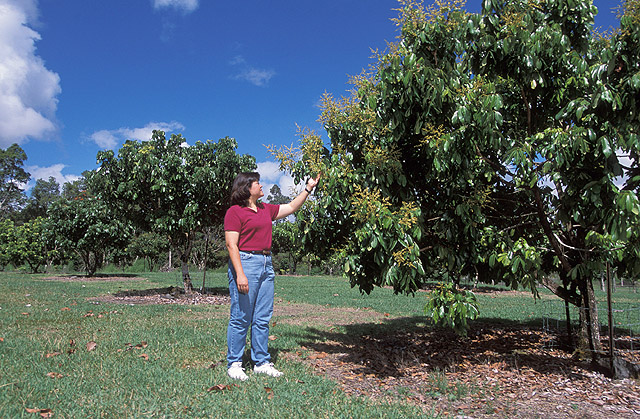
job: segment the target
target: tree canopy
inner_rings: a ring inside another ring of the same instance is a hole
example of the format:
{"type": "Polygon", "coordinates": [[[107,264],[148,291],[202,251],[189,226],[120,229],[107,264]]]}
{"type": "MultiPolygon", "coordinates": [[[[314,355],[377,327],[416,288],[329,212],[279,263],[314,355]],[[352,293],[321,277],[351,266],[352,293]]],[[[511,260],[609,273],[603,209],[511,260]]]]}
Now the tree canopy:
{"type": "Polygon", "coordinates": [[[76,253],[81,259],[88,276],[93,276],[103,264],[109,251],[125,248],[131,235],[131,229],[128,223],[116,215],[104,201],[87,193],[71,200],[63,199],[53,202],[48,211],[48,217],[43,228],[46,233],[45,243],[54,243],[51,247],[67,255],[76,253]]]}
{"type": "Polygon", "coordinates": [[[35,184],[31,191],[30,196],[22,212],[21,217],[26,220],[30,220],[39,217],[46,217],[48,207],[54,202],[60,198],[60,186],[54,177],[49,177],[49,180],[37,179],[35,184]]]}
{"type": "Polygon", "coordinates": [[[284,149],[277,153],[283,166],[298,179],[320,167],[325,174],[315,202],[316,211],[306,219],[306,243],[322,256],[338,250],[345,258],[345,271],[353,285],[368,293],[376,286],[392,286],[396,292],[413,293],[434,277],[456,281],[462,276],[472,276],[482,281],[499,280],[515,288],[523,286],[535,292],[539,280],[560,298],[591,310],[582,310],[585,342],[593,349],[599,349],[591,281],[608,263],[616,265],[620,275],[640,272],[638,177],[640,81],[640,9],[638,0],[626,1],[619,31],[606,38],[592,31],[596,9],[589,0],[504,1],[484,0],[481,14],[466,13],[461,1],[441,2],[427,8],[416,2],[403,0],[398,21],[400,37],[369,69],[353,79],[354,88],[350,97],[336,99],[326,94],[321,119],[331,141],[326,149],[317,135],[306,133],[296,154],[284,149]]]}
{"type": "Polygon", "coordinates": [[[189,147],[181,135],[173,135],[167,140],[163,131],[154,131],[150,141],[127,141],[119,150],[117,156],[111,150],[98,153],[97,159],[100,167],[90,178],[90,182],[102,198],[121,215],[131,221],[139,231],[155,232],[168,238],[173,249],[177,251],[181,261],[184,286],[187,292],[191,292],[192,286],[188,270],[189,258],[196,233],[209,226],[222,224],[229,202],[231,185],[238,172],[256,170],[255,157],[236,154],[237,142],[227,136],[217,141],[197,142],[189,147]]]}

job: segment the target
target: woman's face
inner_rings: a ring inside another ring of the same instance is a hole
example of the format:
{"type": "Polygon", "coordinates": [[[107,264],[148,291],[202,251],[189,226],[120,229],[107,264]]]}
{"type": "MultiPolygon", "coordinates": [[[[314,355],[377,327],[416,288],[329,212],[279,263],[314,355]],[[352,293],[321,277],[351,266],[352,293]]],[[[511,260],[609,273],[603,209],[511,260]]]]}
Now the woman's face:
{"type": "Polygon", "coordinates": [[[258,182],[260,181],[253,181],[251,185],[249,190],[250,194],[250,196],[256,198],[256,199],[260,198],[264,196],[264,194],[262,190],[262,185],[258,182]]]}

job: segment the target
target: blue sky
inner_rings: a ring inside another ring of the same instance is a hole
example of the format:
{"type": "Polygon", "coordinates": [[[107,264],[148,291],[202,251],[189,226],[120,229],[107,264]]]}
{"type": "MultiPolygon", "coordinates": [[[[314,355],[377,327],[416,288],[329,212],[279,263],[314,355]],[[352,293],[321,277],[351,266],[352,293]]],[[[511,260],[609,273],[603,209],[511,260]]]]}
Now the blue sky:
{"type": "MultiPolygon", "coordinates": [[[[0,0],[0,148],[5,148],[17,141],[28,155],[25,167],[33,179],[54,176],[60,184],[77,178],[83,171],[96,168],[96,153],[103,149],[118,149],[126,139],[149,139],[152,128],[183,135],[189,143],[231,136],[239,142],[238,152],[255,155],[266,187],[278,182],[286,193],[291,184],[290,178],[280,173],[264,145],[290,145],[297,141],[297,126],[308,127],[325,136],[318,122],[320,98],[325,91],[339,97],[347,93],[349,75],[357,74],[371,62],[371,48],[382,50],[397,37],[397,28],[390,19],[397,16],[397,0],[253,0],[236,2],[207,0],[0,0]]],[[[615,11],[618,0],[597,0],[593,3],[599,8],[596,27],[617,26],[615,11]]],[[[479,11],[480,0],[467,1],[469,11],[479,11]]]]}

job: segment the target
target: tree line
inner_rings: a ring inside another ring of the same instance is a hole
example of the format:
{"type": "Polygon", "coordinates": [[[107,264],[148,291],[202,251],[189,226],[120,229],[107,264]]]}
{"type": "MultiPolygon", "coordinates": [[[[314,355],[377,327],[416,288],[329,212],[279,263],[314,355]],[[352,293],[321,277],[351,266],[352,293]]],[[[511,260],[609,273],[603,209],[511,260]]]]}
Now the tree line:
{"type": "MultiPolygon", "coordinates": [[[[108,151],[98,153],[99,169],[85,172],[80,179],[60,186],[54,178],[37,179],[28,198],[24,189],[31,176],[23,168],[27,156],[17,143],[0,152],[2,182],[0,216],[0,265],[27,266],[31,272],[39,272],[50,266],[72,263],[75,269],[84,271],[91,276],[107,263],[124,268],[140,258],[147,269],[152,270],[161,263],[172,269],[174,264],[181,268],[184,286],[187,291],[192,289],[189,265],[202,269],[219,267],[227,261],[222,222],[228,203],[230,185],[238,172],[256,170],[255,157],[236,154],[237,142],[229,137],[216,141],[199,142],[188,147],[184,138],[176,134],[167,139],[162,131],[155,131],[150,141],[127,141],[118,152],[108,151]]],[[[307,256],[298,250],[299,230],[295,222],[287,221],[275,226],[274,253],[281,253],[282,272],[295,272],[299,263],[307,256]]],[[[267,199],[274,203],[284,203],[290,200],[276,184],[267,199]]]]}

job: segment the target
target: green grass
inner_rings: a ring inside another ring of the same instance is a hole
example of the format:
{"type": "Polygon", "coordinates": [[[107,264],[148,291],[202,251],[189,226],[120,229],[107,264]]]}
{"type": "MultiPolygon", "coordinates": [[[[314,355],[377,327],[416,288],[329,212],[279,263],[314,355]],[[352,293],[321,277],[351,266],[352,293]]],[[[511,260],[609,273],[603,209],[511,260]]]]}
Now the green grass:
{"type": "MultiPolygon", "coordinates": [[[[307,327],[277,322],[274,330],[279,338],[270,343],[271,352],[285,376],[278,379],[251,375],[246,383],[235,382],[226,376],[225,360],[226,346],[227,306],[136,305],[96,303],[95,297],[128,289],[158,288],[182,284],[179,273],[140,273],[146,280],[68,282],[42,279],[46,276],[0,272],[0,417],[35,417],[26,408],[52,409],[55,418],[78,417],[223,417],[238,415],[255,418],[313,418],[354,417],[381,418],[428,417],[425,413],[405,402],[399,389],[397,403],[381,402],[360,397],[347,397],[333,381],[313,374],[310,367],[283,355],[289,352],[296,352],[313,335],[307,327]],[[220,391],[208,391],[215,385],[233,385],[220,391]],[[97,343],[95,350],[88,351],[86,345],[92,341],[97,343]],[[49,378],[48,373],[60,374],[61,378],[49,378]]],[[[283,277],[276,279],[276,299],[282,302],[303,303],[326,307],[369,308],[380,313],[388,313],[390,318],[406,318],[411,327],[426,327],[423,311],[426,295],[422,291],[413,296],[394,295],[390,289],[376,289],[369,295],[363,295],[340,277],[283,277]]],[[[545,306],[527,294],[498,294],[478,293],[482,320],[540,323],[545,306]]],[[[452,383],[439,383],[449,398],[461,398],[471,390],[452,383]]],[[[208,272],[206,287],[227,288],[226,275],[221,272],[208,272]]],[[[386,325],[363,323],[349,328],[360,334],[386,325]]],[[[625,300],[638,302],[637,294],[615,294],[625,300]]],[[[196,288],[202,284],[202,273],[194,273],[192,278],[196,288]]],[[[331,328],[331,324],[313,327],[331,328]]]]}
{"type": "MultiPolygon", "coordinates": [[[[337,277],[278,277],[276,284],[276,292],[279,297],[287,301],[308,303],[326,306],[363,308],[368,307],[380,312],[385,312],[395,316],[424,316],[423,311],[427,296],[427,292],[418,292],[413,296],[395,295],[390,288],[377,288],[369,295],[363,295],[355,288],[350,288],[345,279],[337,277]]],[[[482,286],[481,291],[477,291],[476,295],[480,309],[479,321],[505,322],[510,323],[515,322],[533,325],[542,324],[542,318],[549,309],[547,302],[552,302],[564,310],[562,301],[544,288],[538,288],[540,298],[535,300],[530,290],[522,290],[518,293],[495,293],[483,291],[508,290],[502,286],[482,286]]],[[[619,306],[626,306],[630,304],[640,305],[640,294],[628,288],[620,288],[614,292],[614,301],[619,306]]],[[[606,314],[606,294],[597,289],[595,293],[601,310],[606,314]]]]}
{"type": "MultiPolygon", "coordinates": [[[[132,288],[156,288],[175,284],[174,274],[144,274],[148,281],[114,282],[101,281],[69,282],[44,280],[40,276],[1,273],[0,278],[0,365],[0,417],[34,417],[25,408],[51,409],[56,417],[226,417],[243,414],[253,418],[292,417],[419,417],[422,413],[416,408],[402,404],[379,403],[363,398],[347,398],[332,381],[317,376],[305,365],[280,359],[277,365],[287,373],[282,379],[253,375],[246,383],[236,383],[227,377],[225,365],[227,316],[219,312],[229,308],[212,306],[153,306],[94,303],[90,297],[132,288]],[[207,391],[214,385],[239,384],[220,391],[207,391]],[[86,345],[92,341],[97,343],[96,350],[88,351],[86,345]],[[60,374],[61,378],[49,378],[48,373],[60,374]]],[[[271,349],[276,355],[295,348],[295,338],[275,341],[271,349]]],[[[207,286],[222,286],[227,282],[223,274],[209,275],[207,286]]],[[[297,336],[298,332],[281,328],[281,335],[297,336]]]]}

